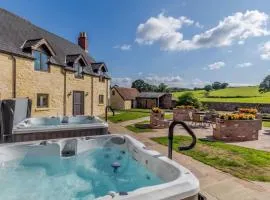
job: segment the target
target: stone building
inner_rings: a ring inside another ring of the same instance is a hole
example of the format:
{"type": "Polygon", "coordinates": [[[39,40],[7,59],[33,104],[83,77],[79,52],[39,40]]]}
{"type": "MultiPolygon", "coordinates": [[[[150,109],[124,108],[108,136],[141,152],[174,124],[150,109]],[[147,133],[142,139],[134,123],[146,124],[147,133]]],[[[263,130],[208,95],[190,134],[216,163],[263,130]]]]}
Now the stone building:
{"type": "Polygon", "coordinates": [[[147,108],[158,107],[164,109],[169,109],[173,107],[172,102],[172,94],[168,93],[150,92],[142,92],[136,97],[137,107],[138,108],[147,108]]]}
{"type": "Polygon", "coordinates": [[[34,25],[28,21],[0,8],[0,71],[0,99],[27,97],[32,100],[32,116],[80,115],[82,114],[93,115],[100,115],[104,113],[105,108],[109,101],[110,78],[107,74],[108,70],[104,62],[96,62],[95,59],[88,54],[88,40],[85,32],[80,32],[77,45],[67,40],[34,25]]]}
{"type": "Polygon", "coordinates": [[[126,110],[127,109],[136,108],[136,98],[139,94],[138,90],[135,88],[127,88],[114,86],[114,87],[111,88],[111,107],[114,109],[126,110]]]}

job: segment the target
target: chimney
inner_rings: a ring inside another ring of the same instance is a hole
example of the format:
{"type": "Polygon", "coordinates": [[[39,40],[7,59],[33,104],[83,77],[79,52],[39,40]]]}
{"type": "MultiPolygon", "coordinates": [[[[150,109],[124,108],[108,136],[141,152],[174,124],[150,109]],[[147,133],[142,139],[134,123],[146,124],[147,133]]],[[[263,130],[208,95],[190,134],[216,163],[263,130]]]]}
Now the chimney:
{"type": "Polygon", "coordinates": [[[88,41],[87,37],[86,32],[80,32],[80,34],[78,38],[78,45],[86,52],[88,52],[88,41]]]}

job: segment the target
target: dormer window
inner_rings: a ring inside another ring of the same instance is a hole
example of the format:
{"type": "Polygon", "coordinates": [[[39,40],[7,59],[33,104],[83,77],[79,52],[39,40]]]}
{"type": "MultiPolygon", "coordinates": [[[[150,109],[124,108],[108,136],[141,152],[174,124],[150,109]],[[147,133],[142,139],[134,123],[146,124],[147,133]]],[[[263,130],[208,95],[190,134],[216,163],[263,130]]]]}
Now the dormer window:
{"type": "Polygon", "coordinates": [[[26,40],[22,46],[23,51],[27,52],[28,53],[32,53],[33,56],[35,60],[34,61],[34,69],[37,71],[49,71],[49,58],[56,55],[49,43],[44,39],[42,38],[37,38],[39,39],[34,39],[26,40]]]}
{"type": "Polygon", "coordinates": [[[81,54],[76,54],[72,55],[67,55],[66,58],[66,63],[68,66],[73,68],[75,72],[75,78],[83,78],[83,69],[87,64],[86,60],[84,58],[81,54]]]}
{"type": "Polygon", "coordinates": [[[83,65],[82,67],[80,63],[76,63],[75,66],[75,71],[76,69],[75,74],[75,78],[83,78],[83,65]]]}
{"type": "Polygon", "coordinates": [[[34,69],[37,71],[49,71],[48,61],[49,59],[48,55],[45,53],[40,51],[34,50],[33,53],[34,59],[35,57],[34,65],[34,69]]]}

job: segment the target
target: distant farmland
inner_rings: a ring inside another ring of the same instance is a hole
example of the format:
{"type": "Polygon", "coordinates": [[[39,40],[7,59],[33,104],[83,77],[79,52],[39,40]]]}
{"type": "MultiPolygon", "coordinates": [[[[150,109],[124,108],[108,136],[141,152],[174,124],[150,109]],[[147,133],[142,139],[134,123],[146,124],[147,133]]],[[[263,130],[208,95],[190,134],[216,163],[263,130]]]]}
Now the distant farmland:
{"type": "MultiPolygon", "coordinates": [[[[191,91],[194,95],[200,99],[200,101],[209,102],[232,102],[253,103],[270,103],[270,92],[262,94],[258,92],[258,86],[251,86],[249,87],[235,87],[218,90],[212,91],[207,94],[207,92],[203,90],[191,91]]],[[[176,92],[172,94],[174,95],[172,96],[177,97],[181,95],[186,92],[176,92]]]]}

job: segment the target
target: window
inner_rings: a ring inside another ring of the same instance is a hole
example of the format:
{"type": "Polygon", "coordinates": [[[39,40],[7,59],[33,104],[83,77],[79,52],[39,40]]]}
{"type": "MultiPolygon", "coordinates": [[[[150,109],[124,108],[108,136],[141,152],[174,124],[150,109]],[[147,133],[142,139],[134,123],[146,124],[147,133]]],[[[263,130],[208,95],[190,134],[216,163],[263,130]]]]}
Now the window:
{"type": "Polygon", "coordinates": [[[38,93],[37,96],[37,107],[40,108],[48,108],[49,106],[49,96],[48,94],[44,94],[38,93]]]}
{"type": "Polygon", "coordinates": [[[104,104],[104,95],[99,95],[99,104],[104,104]]]}
{"type": "Polygon", "coordinates": [[[75,66],[75,71],[76,69],[75,76],[77,78],[83,78],[83,68],[80,63],[76,63],[75,66]]]}
{"type": "Polygon", "coordinates": [[[48,55],[45,54],[45,53],[38,51],[34,51],[33,53],[34,59],[35,57],[34,67],[36,71],[49,71],[48,62],[48,55]]]}
{"type": "Polygon", "coordinates": [[[115,95],[115,91],[113,89],[112,93],[113,97],[115,95]]]}

